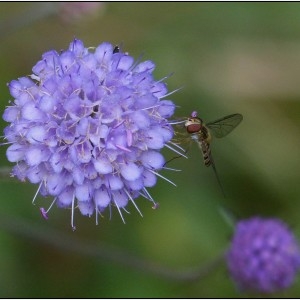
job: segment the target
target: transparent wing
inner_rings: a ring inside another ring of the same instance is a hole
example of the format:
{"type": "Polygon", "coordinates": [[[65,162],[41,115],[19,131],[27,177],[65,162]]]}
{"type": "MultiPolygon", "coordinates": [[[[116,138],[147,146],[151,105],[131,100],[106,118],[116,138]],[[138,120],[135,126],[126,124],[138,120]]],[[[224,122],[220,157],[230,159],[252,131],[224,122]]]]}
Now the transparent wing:
{"type": "Polygon", "coordinates": [[[224,117],[215,121],[207,123],[206,125],[211,131],[214,136],[218,138],[221,138],[229,134],[234,128],[238,126],[241,121],[243,120],[243,116],[240,114],[233,114],[224,117]]]}

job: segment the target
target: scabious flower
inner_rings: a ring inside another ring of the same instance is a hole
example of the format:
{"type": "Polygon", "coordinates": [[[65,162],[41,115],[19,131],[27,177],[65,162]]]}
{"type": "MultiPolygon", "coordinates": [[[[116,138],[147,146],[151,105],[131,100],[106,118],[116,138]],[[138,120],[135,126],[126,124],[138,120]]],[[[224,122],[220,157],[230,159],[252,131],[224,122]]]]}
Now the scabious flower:
{"type": "Polygon", "coordinates": [[[92,2],[84,1],[82,2],[62,2],[58,3],[59,7],[58,10],[58,14],[61,19],[65,22],[67,23],[71,23],[76,21],[80,21],[81,19],[89,17],[90,18],[99,14],[99,13],[103,13],[106,3],[102,2],[92,2]]]}
{"type": "Polygon", "coordinates": [[[300,266],[300,251],[296,240],[293,234],[283,222],[274,218],[266,219],[258,217],[254,217],[239,222],[236,227],[235,233],[231,243],[231,246],[227,255],[227,262],[229,271],[233,279],[242,290],[248,290],[265,293],[271,293],[289,287],[292,283],[297,272],[300,266]]]}
{"type": "Polygon", "coordinates": [[[42,215],[47,219],[47,212],[54,203],[60,208],[71,208],[71,223],[74,228],[74,211],[77,206],[82,215],[90,216],[95,212],[97,224],[99,214],[108,207],[115,206],[124,222],[121,210],[127,211],[125,208],[130,201],[140,213],[133,199],[142,196],[156,205],[146,188],[155,186],[158,176],[173,183],[158,173],[164,167],[165,161],[160,151],[165,146],[178,152],[172,145],[173,129],[167,119],[174,114],[175,104],[170,100],[162,100],[169,95],[164,80],[155,81],[152,75],[155,65],[152,61],[136,62],[126,53],[106,42],[95,48],[85,48],[82,41],[75,39],[70,45],[68,50],[60,52],[52,51],[46,52],[33,68],[33,74],[28,77],[23,77],[9,83],[10,93],[14,99],[4,112],[3,119],[10,124],[3,131],[9,145],[6,155],[9,161],[16,163],[11,174],[22,181],[28,180],[39,185],[33,203],[38,193],[44,196],[52,196],[54,199],[48,210],[41,208],[42,215]]]}

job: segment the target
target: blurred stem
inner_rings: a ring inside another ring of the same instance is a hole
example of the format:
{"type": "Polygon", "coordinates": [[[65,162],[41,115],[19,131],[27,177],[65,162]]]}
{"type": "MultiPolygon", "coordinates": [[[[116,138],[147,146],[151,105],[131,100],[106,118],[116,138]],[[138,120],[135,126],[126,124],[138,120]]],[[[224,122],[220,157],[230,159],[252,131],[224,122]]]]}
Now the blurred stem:
{"type": "Polygon", "coordinates": [[[171,268],[162,266],[154,262],[148,261],[142,258],[137,257],[108,245],[102,244],[97,244],[93,241],[83,241],[69,235],[38,224],[30,223],[27,221],[11,217],[0,213],[0,227],[10,233],[41,242],[68,252],[72,252],[100,259],[103,261],[108,261],[128,267],[137,270],[155,275],[169,280],[186,281],[194,281],[203,278],[213,271],[223,262],[225,251],[221,253],[211,261],[204,264],[198,267],[185,270],[175,270],[171,268]]]}
{"type": "Polygon", "coordinates": [[[0,36],[2,39],[7,36],[18,30],[31,24],[47,16],[54,14],[58,12],[58,4],[56,3],[47,2],[39,3],[37,2],[32,5],[26,11],[22,11],[16,15],[8,17],[8,18],[0,21],[0,36]]]}
{"type": "Polygon", "coordinates": [[[0,167],[0,178],[5,178],[6,180],[9,176],[10,177],[12,170],[12,168],[10,167],[0,167]]]}

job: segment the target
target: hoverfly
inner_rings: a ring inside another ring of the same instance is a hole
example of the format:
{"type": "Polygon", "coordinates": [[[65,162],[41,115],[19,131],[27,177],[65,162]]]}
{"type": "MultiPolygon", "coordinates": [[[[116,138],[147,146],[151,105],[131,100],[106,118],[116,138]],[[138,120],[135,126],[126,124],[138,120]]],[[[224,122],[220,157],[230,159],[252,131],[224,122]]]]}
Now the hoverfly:
{"type": "Polygon", "coordinates": [[[210,145],[212,139],[212,135],[217,138],[221,138],[227,135],[235,128],[239,125],[243,118],[242,114],[232,114],[219,119],[212,122],[204,123],[203,120],[198,117],[196,111],[193,111],[189,118],[185,119],[184,124],[187,133],[198,145],[202,153],[204,163],[206,167],[212,166],[214,172],[218,181],[224,196],[225,194],[223,189],[219,178],[217,172],[211,152],[210,145]]]}

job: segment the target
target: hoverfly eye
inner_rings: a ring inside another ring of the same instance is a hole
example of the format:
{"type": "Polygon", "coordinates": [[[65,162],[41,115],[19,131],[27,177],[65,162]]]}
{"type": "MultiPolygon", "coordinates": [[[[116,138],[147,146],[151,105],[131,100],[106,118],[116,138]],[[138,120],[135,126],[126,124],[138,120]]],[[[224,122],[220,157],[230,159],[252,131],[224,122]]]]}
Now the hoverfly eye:
{"type": "Polygon", "coordinates": [[[190,133],[195,133],[200,131],[201,129],[201,124],[199,123],[195,123],[197,124],[191,124],[186,127],[187,132],[190,133]]]}

